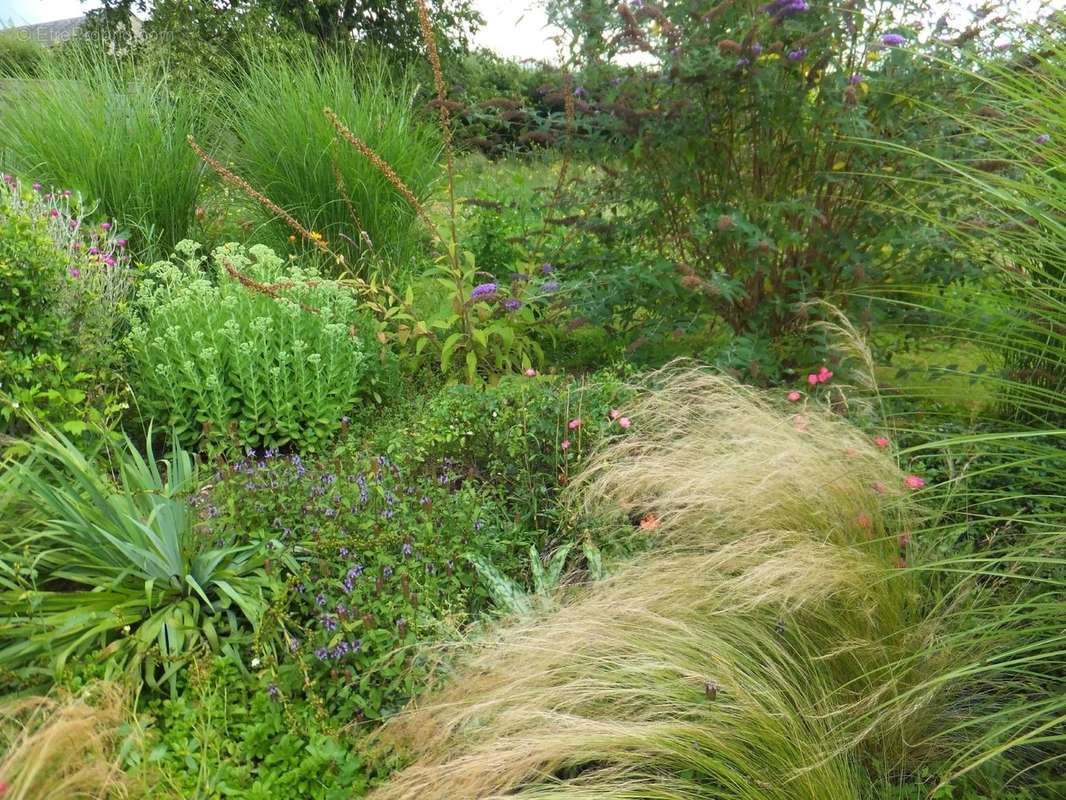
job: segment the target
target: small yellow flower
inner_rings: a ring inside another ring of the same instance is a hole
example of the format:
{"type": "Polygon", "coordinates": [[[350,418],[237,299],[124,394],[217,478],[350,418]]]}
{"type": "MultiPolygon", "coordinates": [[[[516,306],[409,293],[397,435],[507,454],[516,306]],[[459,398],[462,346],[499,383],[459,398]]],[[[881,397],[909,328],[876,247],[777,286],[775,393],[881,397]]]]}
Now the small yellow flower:
{"type": "Polygon", "coordinates": [[[312,231],[310,235],[311,239],[316,241],[320,241],[322,239],[322,235],[316,231],[312,231]]]}
{"type": "Polygon", "coordinates": [[[843,170],[846,166],[846,162],[842,161],[836,161],[832,166],[832,171],[839,171],[843,170]]]}

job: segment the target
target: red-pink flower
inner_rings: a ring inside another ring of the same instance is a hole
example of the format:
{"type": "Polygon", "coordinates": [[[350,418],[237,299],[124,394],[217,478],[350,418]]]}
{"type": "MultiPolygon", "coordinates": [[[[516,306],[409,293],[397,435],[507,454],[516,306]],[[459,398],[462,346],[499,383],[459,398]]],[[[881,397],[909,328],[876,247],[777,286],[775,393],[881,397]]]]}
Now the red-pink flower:
{"type": "Polygon", "coordinates": [[[570,420],[568,424],[568,428],[572,430],[579,428],[581,426],[582,422],[580,418],[575,418],[570,420]]]}
{"type": "Polygon", "coordinates": [[[807,379],[808,383],[812,386],[816,386],[819,381],[818,375],[813,373],[807,375],[807,379]]]}
{"type": "Polygon", "coordinates": [[[565,451],[569,449],[571,445],[571,443],[568,439],[564,439],[561,443],[561,449],[565,451]]]}
{"type": "Polygon", "coordinates": [[[787,398],[789,402],[796,402],[800,400],[802,396],[799,391],[792,391],[788,393],[787,398]]]}
{"type": "Polygon", "coordinates": [[[620,410],[615,409],[611,409],[608,414],[609,419],[613,421],[617,419],[621,414],[620,410]]]}
{"type": "Polygon", "coordinates": [[[622,417],[618,419],[618,425],[624,429],[628,429],[631,425],[631,420],[627,417],[622,417]]]}
{"type": "Polygon", "coordinates": [[[914,489],[919,489],[925,486],[925,480],[917,475],[908,475],[904,481],[907,488],[914,489]]]}
{"type": "Polygon", "coordinates": [[[525,370],[524,374],[528,377],[534,377],[537,375],[537,371],[531,367],[525,370]]]}
{"type": "Polygon", "coordinates": [[[818,383],[824,383],[833,377],[833,373],[824,366],[820,370],[816,377],[818,383]]]}
{"type": "Polygon", "coordinates": [[[883,436],[876,436],[873,441],[879,448],[884,448],[888,446],[890,442],[889,439],[883,436]]]}

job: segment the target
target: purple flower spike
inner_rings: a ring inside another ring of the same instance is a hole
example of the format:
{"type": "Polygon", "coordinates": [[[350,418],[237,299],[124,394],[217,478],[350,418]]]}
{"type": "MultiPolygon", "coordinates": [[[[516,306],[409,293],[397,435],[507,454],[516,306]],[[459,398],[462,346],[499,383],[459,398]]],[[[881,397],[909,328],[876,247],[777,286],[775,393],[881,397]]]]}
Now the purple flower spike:
{"type": "Polygon", "coordinates": [[[900,46],[906,43],[905,37],[897,33],[890,33],[882,36],[881,39],[883,45],[891,47],[900,46]]]}
{"type": "Polygon", "coordinates": [[[489,282],[475,286],[471,293],[471,299],[476,300],[490,297],[498,291],[498,287],[496,283],[489,282]]]}
{"type": "Polygon", "coordinates": [[[508,311],[515,311],[519,309],[522,305],[522,301],[512,298],[511,298],[504,301],[504,308],[508,311]]]}

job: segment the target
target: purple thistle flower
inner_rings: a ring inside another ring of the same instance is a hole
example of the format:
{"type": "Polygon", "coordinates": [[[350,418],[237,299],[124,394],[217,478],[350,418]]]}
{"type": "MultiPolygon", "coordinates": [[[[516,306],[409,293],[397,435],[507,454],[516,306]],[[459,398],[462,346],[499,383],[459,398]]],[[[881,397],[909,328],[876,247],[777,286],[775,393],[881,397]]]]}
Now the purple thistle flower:
{"type": "Polygon", "coordinates": [[[72,278],[78,278],[82,275],[80,269],[76,268],[70,268],[69,273],[72,278]]]}
{"type": "Polygon", "coordinates": [[[1034,142],[1038,144],[1045,144],[1051,141],[1051,135],[1047,133],[1043,133],[1035,137],[1034,142]]]}
{"type": "Polygon", "coordinates": [[[110,222],[104,222],[100,224],[100,228],[105,231],[109,230],[112,227],[110,222]]]}
{"type": "Polygon", "coordinates": [[[541,288],[545,292],[551,293],[557,291],[560,287],[560,282],[552,280],[544,283],[541,288]]]}
{"type": "Polygon", "coordinates": [[[905,37],[897,33],[890,33],[882,36],[881,39],[882,44],[889,47],[900,46],[906,43],[905,37]]]}
{"type": "Polygon", "coordinates": [[[504,307],[507,311],[512,312],[517,310],[522,307],[522,302],[519,300],[514,298],[510,298],[505,300],[503,304],[504,307]]]}
{"type": "Polygon", "coordinates": [[[471,301],[493,296],[498,291],[498,287],[496,283],[489,282],[478,285],[471,291],[471,301]]]}
{"type": "Polygon", "coordinates": [[[789,61],[796,62],[803,60],[806,56],[808,51],[807,47],[800,49],[788,52],[787,57],[789,61]]]}
{"type": "Polygon", "coordinates": [[[554,267],[550,262],[546,262],[541,265],[540,272],[545,275],[553,273],[554,271],[554,267]]]}
{"type": "Polygon", "coordinates": [[[856,85],[862,82],[864,76],[858,73],[855,73],[850,76],[848,81],[850,85],[856,85]]]}

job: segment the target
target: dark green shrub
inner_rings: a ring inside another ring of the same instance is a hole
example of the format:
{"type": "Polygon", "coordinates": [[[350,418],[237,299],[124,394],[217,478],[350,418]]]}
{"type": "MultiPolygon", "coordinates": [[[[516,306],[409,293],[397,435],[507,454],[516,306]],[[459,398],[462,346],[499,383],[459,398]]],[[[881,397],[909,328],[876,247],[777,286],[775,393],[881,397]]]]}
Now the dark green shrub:
{"type": "Polygon", "coordinates": [[[587,199],[590,209],[610,210],[617,259],[586,277],[597,317],[624,312],[646,328],[703,327],[717,319],[738,342],[726,348],[721,362],[762,381],[775,378],[782,365],[794,367],[816,363],[822,353],[792,335],[809,323],[812,299],[840,299],[844,292],[941,258],[935,232],[896,210],[902,205],[928,211],[942,196],[931,188],[889,190],[880,176],[918,173],[927,168],[899,151],[891,155],[864,145],[862,140],[935,141],[951,128],[920,106],[900,104],[898,95],[920,89],[924,97],[953,98],[960,82],[951,75],[933,70],[904,44],[916,39],[906,28],[885,28],[888,17],[863,10],[867,3],[723,3],[693,19],[689,1],[637,5],[554,3],[555,16],[585,47],[589,85],[574,88],[613,144],[596,152],[607,168],[587,199]],[[615,59],[636,49],[654,55],[660,67],[638,67],[618,76],[615,59]],[[615,71],[612,80],[598,81],[601,61],[615,71]]]}
{"type": "Polygon", "coordinates": [[[583,381],[551,376],[515,376],[502,379],[496,386],[453,385],[422,401],[406,420],[378,438],[391,457],[406,465],[434,464],[446,460],[460,473],[491,488],[506,500],[511,514],[533,529],[545,529],[555,513],[556,497],[584,456],[604,437],[623,433],[617,410],[631,394],[620,378],[605,372],[583,381]]]}
{"type": "Polygon", "coordinates": [[[235,243],[216,249],[210,260],[197,254],[198,244],[183,242],[174,261],[157,262],[138,290],[137,303],[139,317],[133,321],[130,339],[133,382],[143,415],[173,430],[182,441],[209,449],[294,446],[304,451],[315,448],[339,431],[352,408],[371,399],[374,378],[381,364],[369,321],[352,293],[334,282],[320,280],[316,273],[292,266],[262,244],[246,251],[235,243]],[[243,286],[241,279],[254,281],[259,289],[243,286]]]}

